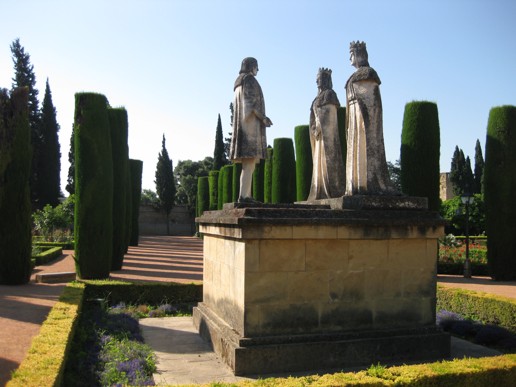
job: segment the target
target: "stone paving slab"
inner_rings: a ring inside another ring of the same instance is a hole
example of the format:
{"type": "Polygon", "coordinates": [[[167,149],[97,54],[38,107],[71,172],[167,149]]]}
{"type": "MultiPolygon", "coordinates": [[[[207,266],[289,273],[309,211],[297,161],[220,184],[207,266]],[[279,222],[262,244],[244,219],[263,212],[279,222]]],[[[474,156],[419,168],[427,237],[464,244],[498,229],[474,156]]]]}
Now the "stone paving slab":
{"type": "MultiPolygon", "coordinates": [[[[245,377],[234,376],[231,370],[213,351],[210,344],[202,339],[195,328],[191,317],[167,317],[165,318],[148,318],[139,320],[145,342],[154,350],[157,357],[157,371],[154,375],[155,384],[160,385],[206,384],[218,382],[235,383],[239,381],[270,377],[282,377],[306,375],[314,373],[323,374],[329,372],[340,372],[338,371],[319,370],[315,372],[300,372],[288,374],[261,375],[245,377]]],[[[499,351],[480,346],[467,341],[456,338],[452,336],[451,341],[451,355],[449,359],[461,359],[465,357],[471,357],[475,358],[502,355],[499,351]]],[[[355,368],[348,371],[356,371],[359,369],[355,368]]]]}

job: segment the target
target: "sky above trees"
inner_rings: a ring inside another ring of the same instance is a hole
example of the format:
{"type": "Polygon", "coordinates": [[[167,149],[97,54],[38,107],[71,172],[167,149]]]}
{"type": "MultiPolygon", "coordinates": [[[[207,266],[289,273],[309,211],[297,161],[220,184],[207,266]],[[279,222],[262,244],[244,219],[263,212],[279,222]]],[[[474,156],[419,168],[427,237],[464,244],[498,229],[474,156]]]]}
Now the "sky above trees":
{"type": "Polygon", "coordinates": [[[440,171],[448,171],[456,144],[473,159],[477,137],[484,149],[489,110],[496,105],[516,105],[516,25],[513,21],[516,9],[514,0],[432,0],[352,1],[264,0],[253,2],[232,0],[120,1],[38,1],[20,0],[2,3],[1,9],[4,16],[0,33],[0,87],[10,88],[14,74],[10,46],[16,37],[30,55],[41,97],[48,77],[58,121],[62,158],[61,182],[63,193],[68,169],[67,158],[74,111],[75,92],[92,91],[105,94],[112,106],[124,106],[128,111],[130,158],[144,160],[142,187],[155,190],[154,176],[163,134],[167,137],[167,149],[175,166],[181,160],[200,160],[213,155],[218,113],[221,117],[224,136],[231,131],[229,105],[233,98],[233,85],[243,57],[254,56],[259,63],[258,79],[264,92],[267,114],[275,124],[268,130],[268,143],[279,137],[294,137],[294,126],[308,123],[310,106],[317,93],[316,76],[320,66],[333,69],[333,85],[341,104],[345,104],[344,84],[353,71],[349,61],[349,41],[362,40],[367,43],[370,64],[380,75],[384,115],[384,130],[387,160],[394,162],[399,156],[402,122],[405,104],[414,100],[428,100],[438,104],[441,138],[440,171]]]}

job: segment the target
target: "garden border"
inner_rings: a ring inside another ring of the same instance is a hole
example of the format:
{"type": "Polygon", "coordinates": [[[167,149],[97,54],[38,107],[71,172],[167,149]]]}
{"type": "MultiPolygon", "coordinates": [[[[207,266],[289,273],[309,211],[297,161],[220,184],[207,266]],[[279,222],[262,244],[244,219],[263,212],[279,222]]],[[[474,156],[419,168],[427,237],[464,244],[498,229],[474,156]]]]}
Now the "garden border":
{"type": "MultiPolygon", "coordinates": [[[[74,334],[82,304],[87,298],[108,298],[110,303],[122,301],[131,302],[128,296],[133,294],[138,302],[159,302],[173,299],[180,302],[200,301],[202,294],[202,285],[143,283],[135,284],[118,281],[85,281],[69,283],[65,288],[58,302],[52,309],[42,326],[39,334],[33,339],[29,354],[14,373],[8,387],[33,385],[44,386],[60,386],[69,349],[74,334]],[[165,294],[174,290],[177,294],[165,294]]],[[[416,386],[443,385],[465,386],[494,384],[507,385],[516,379],[516,354],[507,354],[502,356],[473,359],[469,358],[415,365],[408,365],[392,367],[372,366],[369,370],[352,373],[351,372],[282,379],[267,379],[267,385],[293,386],[302,383],[317,385],[337,384],[384,385],[402,384],[416,386]]],[[[500,297],[482,295],[483,302],[472,305],[485,305],[488,298],[507,304],[507,300],[500,297]]],[[[240,385],[263,385],[264,381],[243,381],[240,385]]],[[[438,296],[447,294],[447,289],[439,287],[438,296]]],[[[464,294],[475,293],[462,291],[464,294]]]]}

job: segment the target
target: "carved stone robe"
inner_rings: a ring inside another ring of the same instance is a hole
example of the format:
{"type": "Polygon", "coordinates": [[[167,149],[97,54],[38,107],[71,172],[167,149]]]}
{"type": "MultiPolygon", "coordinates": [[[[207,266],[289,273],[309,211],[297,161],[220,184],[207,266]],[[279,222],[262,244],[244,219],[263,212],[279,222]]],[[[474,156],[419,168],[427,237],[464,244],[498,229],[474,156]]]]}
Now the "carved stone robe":
{"type": "Polygon", "coordinates": [[[312,104],[310,118],[310,135],[313,165],[312,179],[310,191],[307,201],[311,201],[319,199],[334,198],[343,196],[345,188],[344,175],[345,173],[337,120],[337,109],[340,105],[334,90],[328,89],[320,92],[312,104]]]}
{"type": "Polygon", "coordinates": [[[360,194],[381,195],[397,193],[390,179],[388,172],[384,146],[383,129],[382,105],[379,87],[381,82],[375,70],[369,67],[360,67],[349,79],[346,84],[347,106],[346,112],[347,118],[347,146],[346,169],[346,195],[360,194]]]}
{"type": "Polygon", "coordinates": [[[239,163],[243,159],[256,159],[258,161],[266,158],[266,150],[267,146],[266,137],[266,128],[262,121],[252,112],[255,110],[265,118],[265,107],[263,94],[260,86],[255,77],[251,74],[240,74],[235,83],[234,90],[233,134],[230,149],[229,159],[239,163]]]}

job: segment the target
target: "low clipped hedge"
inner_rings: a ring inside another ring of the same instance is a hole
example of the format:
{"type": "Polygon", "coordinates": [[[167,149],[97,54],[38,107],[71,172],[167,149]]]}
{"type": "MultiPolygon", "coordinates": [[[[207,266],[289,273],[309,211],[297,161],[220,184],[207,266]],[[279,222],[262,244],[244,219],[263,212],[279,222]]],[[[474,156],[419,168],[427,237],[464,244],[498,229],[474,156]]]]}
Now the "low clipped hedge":
{"type": "Polygon", "coordinates": [[[485,293],[466,290],[458,288],[449,288],[438,285],[437,292],[437,311],[442,309],[454,312],[481,322],[485,324],[493,324],[501,326],[516,334],[516,300],[512,299],[485,293]]]}
{"type": "Polygon", "coordinates": [[[50,246],[58,246],[62,247],[63,250],[73,250],[74,248],[74,242],[57,242],[39,241],[35,241],[33,240],[32,244],[36,246],[43,246],[41,247],[50,246]]]}
{"type": "MultiPolygon", "coordinates": [[[[202,297],[202,285],[148,283],[134,284],[126,282],[104,280],[106,281],[85,281],[69,283],[58,301],[43,324],[39,334],[33,341],[27,357],[13,374],[13,378],[7,386],[60,386],[67,355],[83,301],[101,298],[112,304],[122,301],[130,303],[159,303],[165,301],[172,303],[180,303],[200,301],[202,297]]],[[[388,367],[377,365],[363,371],[283,378],[272,378],[253,381],[242,381],[237,386],[294,386],[305,385],[318,386],[341,385],[380,386],[404,385],[409,386],[481,386],[489,385],[508,386],[516,380],[516,354],[507,354],[501,356],[472,359],[468,358],[423,364],[388,367]]],[[[449,297],[451,289],[438,288],[438,297],[457,298],[462,296],[449,297]]],[[[485,299],[485,303],[471,301],[471,305],[477,305],[483,309],[489,299],[486,295],[470,295],[485,299]]],[[[495,304],[500,300],[496,297],[492,300],[495,304]]],[[[443,305],[442,299],[438,304],[443,305]]]]}
{"type": "MultiPolygon", "coordinates": [[[[464,275],[464,263],[460,262],[438,262],[437,267],[438,274],[459,275],[464,275]]],[[[487,264],[485,264],[474,262],[470,262],[471,271],[472,275],[477,276],[489,276],[489,272],[487,264]]]]}
{"type": "MultiPolygon", "coordinates": [[[[33,256],[32,257],[35,263],[35,265],[40,265],[45,264],[57,258],[62,255],[62,250],[64,249],[60,246],[53,246],[55,247],[50,246],[49,248],[45,250],[40,253],[33,256]]],[[[44,247],[44,245],[40,245],[38,246],[44,247]]]]}
{"type": "Polygon", "coordinates": [[[17,370],[13,372],[12,378],[6,385],[10,387],[42,386],[59,386],[62,380],[67,354],[74,334],[82,304],[85,285],[81,283],[73,282],[66,286],[58,301],[51,310],[45,321],[42,325],[39,334],[33,339],[27,356],[17,370]]]}

